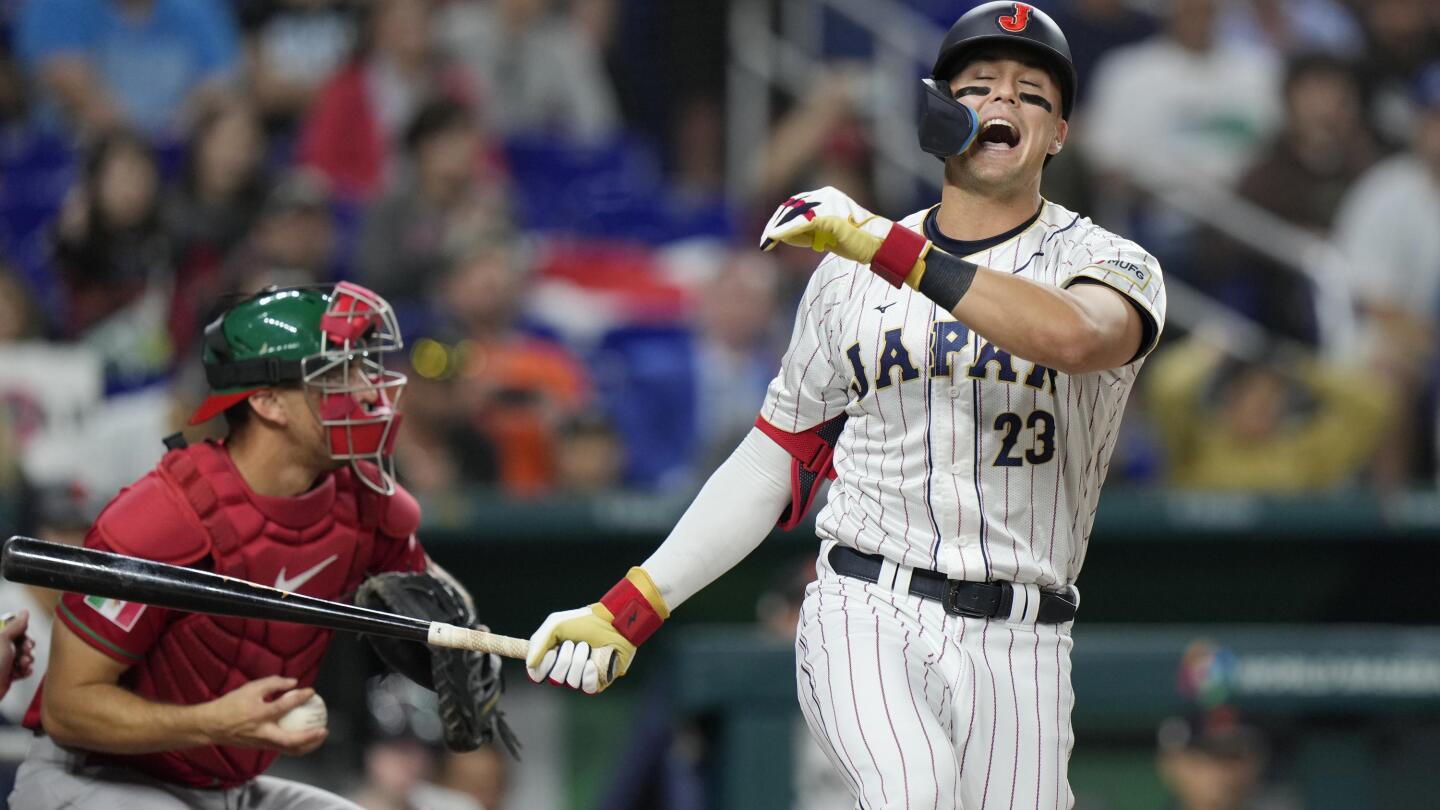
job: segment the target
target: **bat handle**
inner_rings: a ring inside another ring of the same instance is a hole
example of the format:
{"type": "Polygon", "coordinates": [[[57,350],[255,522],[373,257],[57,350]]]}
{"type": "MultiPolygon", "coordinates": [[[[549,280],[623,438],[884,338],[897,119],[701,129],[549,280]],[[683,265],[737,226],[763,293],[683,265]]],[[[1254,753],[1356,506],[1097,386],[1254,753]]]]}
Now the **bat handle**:
{"type": "Polygon", "coordinates": [[[427,640],[428,645],[450,648],[473,650],[486,653],[493,653],[512,659],[526,659],[528,644],[526,640],[441,622],[431,622],[427,640]]]}
{"type": "Polygon", "coordinates": [[[615,677],[615,669],[619,660],[615,653],[615,647],[605,647],[595,651],[592,655],[598,670],[599,685],[602,689],[612,683],[615,677]]]}
{"type": "MultiPolygon", "coordinates": [[[[432,622],[429,629],[427,641],[429,645],[449,648],[473,650],[486,653],[494,653],[504,657],[520,660],[527,658],[529,644],[526,640],[440,622],[432,622]]],[[[593,657],[599,671],[599,684],[602,689],[613,682],[618,661],[613,648],[605,647],[594,652],[593,657]]]]}

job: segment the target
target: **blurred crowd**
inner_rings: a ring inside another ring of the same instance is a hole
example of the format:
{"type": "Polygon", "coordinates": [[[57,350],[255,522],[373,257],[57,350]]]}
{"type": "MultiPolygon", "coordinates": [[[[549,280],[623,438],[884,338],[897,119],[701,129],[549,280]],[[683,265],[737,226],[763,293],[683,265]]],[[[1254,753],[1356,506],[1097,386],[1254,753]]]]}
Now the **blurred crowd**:
{"type": "MultiPolygon", "coordinates": [[[[831,183],[892,217],[934,201],[877,195],[882,125],[876,95],[917,93],[919,84],[885,87],[851,34],[810,38],[819,68],[801,97],[786,99],[743,174],[725,165],[726,7],[623,0],[2,0],[0,14],[0,504],[15,526],[44,522],[43,504],[97,505],[147,468],[203,389],[197,335],[221,304],[267,285],[359,280],[395,304],[407,342],[399,473],[421,495],[484,485],[514,497],[693,488],[749,427],[786,343],[796,297],[815,259],[799,251],[763,254],[752,247],[757,226],[786,194],[831,183]]],[[[1067,30],[1082,81],[1071,144],[1046,174],[1046,196],[1138,240],[1160,258],[1174,287],[1171,323],[1130,408],[1110,477],[1138,484],[1280,492],[1421,485],[1436,479],[1437,321],[1440,317],[1440,4],[1419,0],[1054,0],[1042,4],[1067,30]]],[[[913,12],[946,26],[972,3],[907,0],[913,12]]],[[[930,56],[915,53],[917,79],[930,56]]]]}

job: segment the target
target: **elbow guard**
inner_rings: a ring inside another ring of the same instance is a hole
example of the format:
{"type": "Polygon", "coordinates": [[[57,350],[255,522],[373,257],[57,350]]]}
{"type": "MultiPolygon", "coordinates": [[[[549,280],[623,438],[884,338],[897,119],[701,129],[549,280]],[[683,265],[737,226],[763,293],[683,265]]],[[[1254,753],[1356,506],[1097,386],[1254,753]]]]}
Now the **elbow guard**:
{"type": "Polygon", "coordinates": [[[836,475],[833,465],[834,450],[847,416],[842,414],[806,431],[795,433],[786,432],[757,417],[756,426],[791,455],[791,501],[776,524],[782,531],[797,527],[812,507],[820,488],[821,477],[834,480],[836,475]]]}

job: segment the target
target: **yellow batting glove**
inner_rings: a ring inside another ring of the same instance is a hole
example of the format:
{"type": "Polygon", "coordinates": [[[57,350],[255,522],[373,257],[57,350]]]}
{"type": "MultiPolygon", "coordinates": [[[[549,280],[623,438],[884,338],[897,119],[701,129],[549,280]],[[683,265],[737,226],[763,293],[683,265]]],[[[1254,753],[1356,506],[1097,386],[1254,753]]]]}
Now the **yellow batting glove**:
{"type": "Polygon", "coordinates": [[[635,567],[599,601],[587,607],[551,614],[531,637],[527,657],[527,673],[534,682],[546,681],[592,694],[603,691],[611,680],[626,674],[640,644],[656,631],[669,615],[669,611],[653,582],[643,568],[635,567]],[[601,673],[597,653],[608,648],[613,656],[613,673],[601,673]]]}
{"type": "Polygon", "coordinates": [[[893,286],[899,286],[916,273],[923,273],[924,259],[933,245],[920,234],[883,217],[873,214],[832,186],[797,195],[785,201],[770,218],[762,234],[761,248],[768,251],[781,242],[834,254],[866,266],[893,286]]]}
{"type": "Polygon", "coordinates": [[[781,242],[822,252],[830,252],[862,264],[870,264],[893,223],[864,209],[842,192],[831,186],[794,196],[782,203],[769,220],[762,234],[761,248],[768,251],[781,242]]]}

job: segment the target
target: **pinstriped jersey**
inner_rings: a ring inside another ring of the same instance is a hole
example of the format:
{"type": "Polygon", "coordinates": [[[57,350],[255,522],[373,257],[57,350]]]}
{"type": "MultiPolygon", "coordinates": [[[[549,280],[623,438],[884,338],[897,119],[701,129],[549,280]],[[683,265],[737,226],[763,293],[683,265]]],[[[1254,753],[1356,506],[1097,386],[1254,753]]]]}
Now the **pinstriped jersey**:
{"type": "MultiPolygon", "coordinates": [[[[1063,288],[1078,283],[1102,283],[1125,295],[1148,322],[1145,343],[1136,359],[1120,368],[1072,376],[1005,352],[908,287],[893,288],[865,267],[831,254],[816,269],[800,302],[791,342],[761,410],[760,417],[781,430],[800,433],[842,414],[848,415],[833,455],[837,477],[817,518],[817,534],[865,552],[878,553],[899,564],[942,571],[958,580],[1004,580],[1053,587],[1072,585],[1080,569],[1125,404],[1142,363],[1163,328],[1166,300],[1159,263],[1140,247],[1047,200],[1034,220],[1007,240],[964,256],[975,264],[1063,288]]],[[[913,230],[925,229],[927,210],[901,221],[913,230]]]]}

